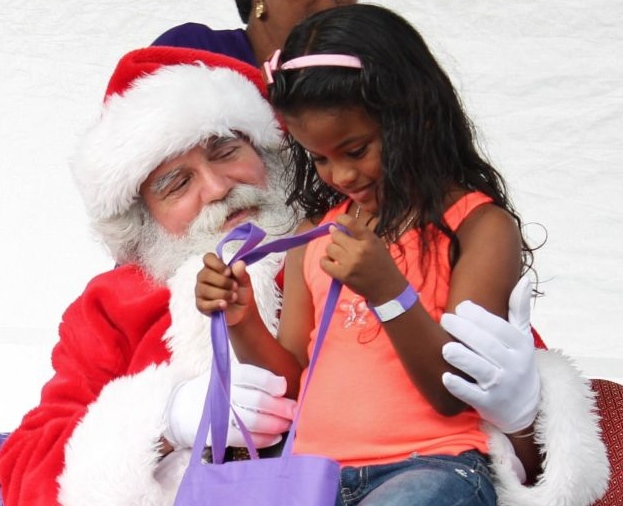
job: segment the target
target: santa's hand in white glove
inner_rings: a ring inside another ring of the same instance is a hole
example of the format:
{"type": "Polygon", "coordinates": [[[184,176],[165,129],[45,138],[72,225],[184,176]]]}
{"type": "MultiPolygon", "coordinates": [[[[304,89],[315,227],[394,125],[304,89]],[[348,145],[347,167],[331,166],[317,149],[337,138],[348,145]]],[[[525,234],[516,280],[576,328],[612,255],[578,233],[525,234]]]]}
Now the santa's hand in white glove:
{"type": "MultiPolygon", "coordinates": [[[[269,371],[255,366],[231,362],[231,401],[238,415],[247,428],[256,447],[263,448],[274,445],[280,441],[283,433],[289,429],[293,417],[296,404],[294,400],[285,398],[286,384],[285,378],[273,374],[269,371]]],[[[180,384],[171,395],[166,414],[168,426],[164,434],[165,439],[176,449],[192,447],[201,418],[209,381],[209,372],[180,384]]],[[[242,447],[246,445],[242,434],[235,424],[233,415],[230,410],[230,421],[226,446],[242,447]]],[[[211,436],[208,435],[207,445],[211,445],[211,436]]]]}
{"type": "Polygon", "coordinates": [[[448,342],[442,349],[444,360],[474,379],[475,384],[448,371],[442,375],[443,384],[452,394],[475,409],[483,419],[489,422],[505,433],[510,434],[529,427],[535,420],[540,399],[540,378],[536,367],[534,343],[530,328],[530,306],[531,284],[524,276],[514,288],[509,301],[509,322],[490,313],[481,307],[469,301],[461,302],[456,308],[456,314],[443,314],[441,321],[441,326],[459,342],[448,342]]]}

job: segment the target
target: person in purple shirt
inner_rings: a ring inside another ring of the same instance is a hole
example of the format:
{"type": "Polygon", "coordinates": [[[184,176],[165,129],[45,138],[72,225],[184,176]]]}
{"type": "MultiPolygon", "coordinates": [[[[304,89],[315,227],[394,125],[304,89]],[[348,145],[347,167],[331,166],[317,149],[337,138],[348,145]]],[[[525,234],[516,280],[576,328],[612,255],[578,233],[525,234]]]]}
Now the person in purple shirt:
{"type": "Polygon", "coordinates": [[[215,30],[204,24],[190,22],[173,27],[157,37],[151,45],[156,46],[172,46],[208,50],[233,57],[255,66],[268,59],[275,50],[281,48],[289,32],[299,21],[316,12],[341,5],[354,4],[357,0],[235,0],[241,20],[246,24],[246,28],[215,30]]]}

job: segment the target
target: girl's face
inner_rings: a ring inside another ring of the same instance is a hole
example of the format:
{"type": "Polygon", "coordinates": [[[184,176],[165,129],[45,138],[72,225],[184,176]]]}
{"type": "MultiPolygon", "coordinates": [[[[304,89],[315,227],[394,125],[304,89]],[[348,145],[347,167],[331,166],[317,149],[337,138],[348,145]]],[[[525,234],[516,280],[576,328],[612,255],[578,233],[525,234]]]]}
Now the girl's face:
{"type": "Polygon", "coordinates": [[[308,109],[293,115],[285,115],[285,122],[290,133],[303,148],[307,150],[315,165],[319,177],[326,183],[341,193],[352,199],[354,203],[370,214],[379,214],[379,204],[377,197],[380,193],[382,178],[382,161],[381,157],[382,143],[379,124],[370,117],[363,108],[358,107],[327,109],[308,109]]]}

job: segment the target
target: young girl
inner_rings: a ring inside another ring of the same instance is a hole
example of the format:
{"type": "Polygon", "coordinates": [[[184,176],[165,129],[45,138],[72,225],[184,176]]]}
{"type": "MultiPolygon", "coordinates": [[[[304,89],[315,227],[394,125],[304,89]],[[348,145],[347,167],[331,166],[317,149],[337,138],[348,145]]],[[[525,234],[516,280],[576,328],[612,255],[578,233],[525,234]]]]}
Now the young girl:
{"type": "MultiPolygon", "coordinates": [[[[228,267],[213,254],[206,255],[197,283],[197,307],[205,314],[225,309],[232,345],[240,361],[252,363],[287,377],[289,395],[295,397],[315,336],[332,277],[344,284],[303,408],[295,442],[297,453],[328,455],[343,465],[338,505],[495,505],[496,496],[487,464],[487,436],[480,429],[478,416],[445,389],[440,379],[449,366],[442,358],[441,347],[452,339],[437,322],[444,311],[450,311],[467,298],[504,317],[511,290],[531,261],[531,251],[521,235],[521,222],[508,199],[502,178],[478,152],[469,122],[449,80],[418,33],[402,17],[375,5],[355,5],[322,12],[296,26],[280,56],[278,52],[265,66],[271,101],[286,123],[291,154],[289,203],[301,207],[306,216],[300,231],[335,220],[346,227],[287,254],[281,323],[276,341],[262,325],[243,263],[228,267]]],[[[518,443],[534,453],[530,438],[518,436],[518,443]]]]}

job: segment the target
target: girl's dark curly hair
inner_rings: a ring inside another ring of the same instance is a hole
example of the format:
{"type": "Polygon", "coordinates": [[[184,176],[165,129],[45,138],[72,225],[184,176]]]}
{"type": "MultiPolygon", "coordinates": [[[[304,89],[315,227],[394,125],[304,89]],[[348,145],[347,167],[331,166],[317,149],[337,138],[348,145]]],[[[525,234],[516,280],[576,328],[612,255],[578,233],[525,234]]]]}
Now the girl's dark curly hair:
{"type": "MultiPolygon", "coordinates": [[[[383,174],[380,217],[375,232],[394,241],[401,223],[415,213],[414,225],[420,230],[425,249],[429,239],[424,230],[431,224],[450,238],[454,251],[458,253],[458,239],[444,221],[445,198],[451,187],[458,186],[469,191],[479,191],[491,197],[496,205],[506,210],[513,216],[521,230],[521,221],[511,202],[503,179],[479,151],[471,123],[448,77],[434,58],[420,34],[403,18],[389,10],[375,5],[357,4],[326,10],[309,17],[294,28],[287,40],[281,58],[284,62],[303,55],[339,53],[358,57],[362,63],[362,69],[321,66],[275,72],[269,95],[272,105],[283,114],[295,114],[299,110],[361,107],[381,126],[383,174]]],[[[346,198],[320,179],[308,154],[291,136],[286,136],[286,145],[290,148],[287,172],[289,183],[288,203],[300,206],[307,217],[322,215],[346,198]]],[[[523,238],[524,267],[532,265],[532,251],[523,238]]]]}

